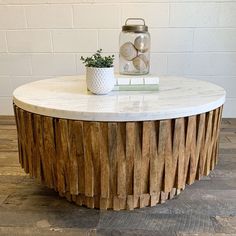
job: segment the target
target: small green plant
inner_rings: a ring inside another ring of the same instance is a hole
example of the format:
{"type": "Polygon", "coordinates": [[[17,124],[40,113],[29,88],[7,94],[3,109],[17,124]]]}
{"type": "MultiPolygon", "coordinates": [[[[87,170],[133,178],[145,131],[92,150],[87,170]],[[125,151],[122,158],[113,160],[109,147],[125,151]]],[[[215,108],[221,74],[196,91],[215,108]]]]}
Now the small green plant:
{"type": "Polygon", "coordinates": [[[80,58],[83,63],[87,67],[105,68],[113,67],[113,64],[115,57],[114,55],[108,56],[104,56],[104,57],[101,55],[102,51],[102,49],[98,49],[97,52],[90,57],[84,58],[82,55],[81,58],[80,58]]]}

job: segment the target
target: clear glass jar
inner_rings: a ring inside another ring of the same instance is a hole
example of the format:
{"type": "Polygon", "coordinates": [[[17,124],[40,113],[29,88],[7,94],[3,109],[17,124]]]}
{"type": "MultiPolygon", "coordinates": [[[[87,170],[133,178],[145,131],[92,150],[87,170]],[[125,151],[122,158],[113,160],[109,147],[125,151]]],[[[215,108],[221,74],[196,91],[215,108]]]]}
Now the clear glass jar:
{"type": "Polygon", "coordinates": [[[150,63],[150,45],[151,41],[149,31],[148,33],[148,28],[145,24],[144,19],[140,18],[128,18],[126,21],[124,26],[122,26],[122,30],[120,34],[119,43],[119,70],[120,74],[131,75],[143,75],[149,73],[150,63]],[[136,25],[128,24],[129,20],[139,20],[143,22],[143,24],[136,25]]]}

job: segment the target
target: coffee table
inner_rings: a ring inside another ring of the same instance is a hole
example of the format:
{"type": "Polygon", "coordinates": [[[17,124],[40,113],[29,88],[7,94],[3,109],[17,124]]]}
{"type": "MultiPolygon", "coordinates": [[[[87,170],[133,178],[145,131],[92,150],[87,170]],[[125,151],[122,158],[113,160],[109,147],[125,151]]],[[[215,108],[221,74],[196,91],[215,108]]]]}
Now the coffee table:
{"type": "Polygon", "coordinates": [[[160,77],[160,90],[149,92],[120,92],[114,91],[107,95],[93,95],[87,91],[84,76],[67,76],[37,81],[21,86],[14,91],[14,105],[18,134],[19,160],[26,173],[58,192],[63,196],[79,205],[84,205],[90,208],[111,209],[118,210],[139,208],[165,202],[181,192],[187,184],[191,184],[210,172],[217,163],[219,144],[219,133],[223,106],[225,99],[225,90],[218,86],[207,82],[179,77],[160,77]]]}

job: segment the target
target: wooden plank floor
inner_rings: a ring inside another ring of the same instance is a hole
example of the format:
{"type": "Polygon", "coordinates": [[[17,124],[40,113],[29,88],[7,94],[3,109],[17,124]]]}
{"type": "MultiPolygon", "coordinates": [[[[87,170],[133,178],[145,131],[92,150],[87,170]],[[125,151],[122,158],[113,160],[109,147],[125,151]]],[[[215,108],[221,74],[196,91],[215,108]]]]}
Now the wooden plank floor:
{"type": "Polygon", "coordinates": [[[40,185],[28,177],[20,167],[18,163],[16,127],[14,121],[11,117],[0,117],[0,235],[34,235],[38,236],[55,235],[61,235],[65,236],[74,235],[143,235],[147,236],[154,235],[161,235],[165,236],[172,235],[236,235],[236,119],[224,119],[222,123],[220,150],[220,159],[217,167],[210,175],[188,187],[176,198],[156,207],[135,210],[131,212],[125,211],[116,212],[110,211],[102,211],[76,206],[57,196],[55,192],[40,185]]]}

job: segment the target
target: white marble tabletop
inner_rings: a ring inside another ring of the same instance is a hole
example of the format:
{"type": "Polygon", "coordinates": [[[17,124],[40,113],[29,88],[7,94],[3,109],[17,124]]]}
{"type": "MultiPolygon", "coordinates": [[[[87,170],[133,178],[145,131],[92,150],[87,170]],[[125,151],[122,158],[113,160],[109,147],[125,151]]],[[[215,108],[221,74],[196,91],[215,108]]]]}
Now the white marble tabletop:
{"type": "Polygon", "coordinates": [[[225,100],[225,90],[217,85],[208,82],[179,77],[160,77],[160,91],[145,92],[143,91],[124,92],[114,91],[106,95],[94,95],[87,91],[84,76],[68,76],[57,78],[42,80],[30,83],[17,88],[14,92],[13,96],[14,102],[17,106],[27,111],[47,116],[70,119],[93,121],[133,121],[156,120],[184,117],[202,113],[212,110],[222,105],[225,100]]]}

